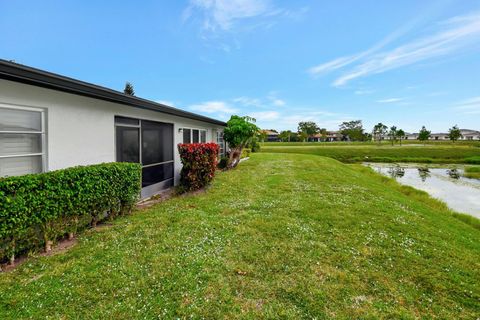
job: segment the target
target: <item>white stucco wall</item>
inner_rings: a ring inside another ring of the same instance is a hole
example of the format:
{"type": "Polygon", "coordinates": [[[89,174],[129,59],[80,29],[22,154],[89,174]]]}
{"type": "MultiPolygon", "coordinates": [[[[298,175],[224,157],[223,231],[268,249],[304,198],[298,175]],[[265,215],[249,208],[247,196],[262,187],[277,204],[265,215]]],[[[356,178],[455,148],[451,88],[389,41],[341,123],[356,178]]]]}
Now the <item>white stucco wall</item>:
{"type": "Polygon", "coordinates": [[[78,165],[87,165],[115,161],[115,134],[114,119],[115,115],[170,123],[174,123],[175,183],[177,185],[181,164],[176,145],[183,142],[183,135],[178,128],[189,127],[207,130],[207,141],[216,142],[216,130],[223,130],[221,126],[162,113],[128,106],[62,92],[4,80],[0,80],[0,104],[38,108],[44,109],[46,117],[47,152],[47,170],[55,170],[78,165]]]}

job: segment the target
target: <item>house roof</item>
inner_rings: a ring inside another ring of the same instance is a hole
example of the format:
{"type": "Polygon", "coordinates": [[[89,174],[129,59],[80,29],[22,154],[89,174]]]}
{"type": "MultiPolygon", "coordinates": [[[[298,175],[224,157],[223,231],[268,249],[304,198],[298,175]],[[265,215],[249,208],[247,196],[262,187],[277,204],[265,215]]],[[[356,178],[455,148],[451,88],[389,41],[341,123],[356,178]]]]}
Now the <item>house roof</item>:
{"type": "Polygon", "coordinates": [[[193,113],[175,108],[159,103],[133,96],[127,95],[122,92],[60,75],[16,63],[0,59],[0,79],[8,80],[36,86],[70,93],[122,104],[133,107],[151,110],[177,116],[210,123],[222,126],[226,126],[225,122],[193,113]]]}
{"type": "Polygon", "coordinates": [[[480,134],[480,131],[469,129],[460,129],[460,132],[463,134],[480,134]]]}
{"type": "Polygon", "coordinates": [[[278,132],[274,130],[261,130],[261,132],[266,134],[269,135],[278,135],[278,132]]]}

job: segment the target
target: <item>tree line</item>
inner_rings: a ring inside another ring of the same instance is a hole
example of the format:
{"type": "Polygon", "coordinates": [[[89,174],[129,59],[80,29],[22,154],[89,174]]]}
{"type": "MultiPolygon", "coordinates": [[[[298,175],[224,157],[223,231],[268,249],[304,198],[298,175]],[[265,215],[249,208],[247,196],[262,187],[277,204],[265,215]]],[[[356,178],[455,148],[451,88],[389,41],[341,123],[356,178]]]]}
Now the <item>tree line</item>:
{"type": "MultiPolygon", "coordinates": [[[[355,120],[342,122],[339,127],[340,141],[377,141],[378,143],[387,138],[391,141],[392,145],[395,143],[401,143],[406,137],[406,132],[402,129],[394,125],[390,127],[382,123],[379,123],[374,126],[371,132],[366,131],[363,126],[362,120],[355,120]]],[[[280,132],[278,138],[284,142],[303,142],[308,141],[308,139],[319,134],[320,141],[327,141],[328,133],[325,128],[321,128],[313,121],[298,122],[297,131],[285,130],[280,132]]],[[[456,125],[449,129],[448,138],[454,142],[462,137],[461,132],[457,125],[456,125]]],[[[417,140],[426,141],[431,137],[431,131],[427,130],[423,125],[418,134],[417,140]]]]}

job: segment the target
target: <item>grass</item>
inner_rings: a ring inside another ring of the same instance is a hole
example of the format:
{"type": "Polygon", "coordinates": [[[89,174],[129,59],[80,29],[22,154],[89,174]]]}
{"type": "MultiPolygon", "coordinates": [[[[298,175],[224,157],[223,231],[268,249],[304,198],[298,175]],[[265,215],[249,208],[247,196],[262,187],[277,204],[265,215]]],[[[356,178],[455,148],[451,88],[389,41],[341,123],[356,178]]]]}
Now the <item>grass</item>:
{"type": "Polygon", "coordinates": [[[480,313],[480,231],[456,218],[444,204],[428,197],[426,193],[403,186],[360,165],[346,165],[332,159],[312,155],[274,154],[254,154],[236,170],[219,174],[206,193],[177,198],[115,221],[111,227],[92,230],[81,236],[77,245],[68,251],[54,256],[32,258],[13,272],[0,274],[0,318],[119,319],[186,318],[201,319],[315,318],[364,319],[387,318],[399,319],[438,318],[475,319],[480,313]]]}
{"type": "MultiPolygon", "coordinates": [[[[262,142],[261,144],[264,146],[331,146],[379,146],[378,142],[374,141],[339,141],[335,142],[262,142]]],[[[480,147],[480,140],[471,140],[459,141],[453,142],[445,140],[431,140],[423,142],[418,140],[402,140],[402,146],[409,146],[413,145],[417,146],[451,146],[455,147],[459,146],[463,146],[480,147]]],[[[380,146],[391,146],[391,142],[387,140],[380,141],[380,146]]],[[[398,140],[395,144],[395,146],[400,146],[398,140]]]]}
{"type": "Polygon", "coordinates": [[[332,158],[347,163],[364,162],[362,161],[375,162],[404,162],[427,163],[461,163],[480,164],[480,148],[472,145],[464,144],[436,144],[408,146],[392,146],[384,144],[380,145],[370,144],[341,144],[331,145],[327,143],[312,143],[305,145],[294,143],[287,145],[284,143],[265,143],[261,149],[262,152],[273,153],[284,153],[313,154],[332,158]]]}
{"type": "Polygon", "coordinates": [[[480,179],[480,167],[466,167],[465,169],[464,176],[468,178],[473,178],[480,179]]]}

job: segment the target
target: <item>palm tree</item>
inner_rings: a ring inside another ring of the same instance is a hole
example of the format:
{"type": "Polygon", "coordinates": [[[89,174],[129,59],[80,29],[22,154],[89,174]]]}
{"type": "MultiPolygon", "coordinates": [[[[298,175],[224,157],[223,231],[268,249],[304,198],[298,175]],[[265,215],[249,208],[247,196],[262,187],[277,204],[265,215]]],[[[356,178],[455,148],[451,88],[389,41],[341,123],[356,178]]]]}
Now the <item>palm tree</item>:
{"type": "Polygon", "coordinates": [[[397,136],[400,142],[400,145],[402,145],[402,138],[403,140],[405,136],[405,132],[401,129],[400,128],[397,132],[397,136]]]}

